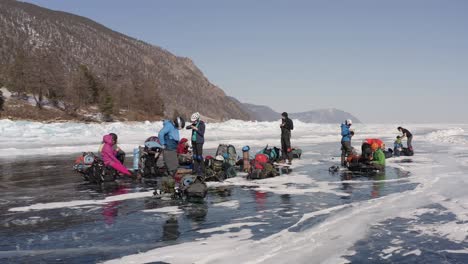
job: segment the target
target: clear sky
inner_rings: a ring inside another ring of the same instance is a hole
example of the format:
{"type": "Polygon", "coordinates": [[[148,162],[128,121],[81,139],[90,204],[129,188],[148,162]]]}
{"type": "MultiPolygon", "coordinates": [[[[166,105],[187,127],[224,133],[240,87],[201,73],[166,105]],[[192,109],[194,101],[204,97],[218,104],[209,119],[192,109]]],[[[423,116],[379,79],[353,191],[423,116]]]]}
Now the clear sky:
{"type": "Polygon", "coordinates": [[[192,58],[210,80],[226,92],[244,102],[269,105],[275,110],[293,112],[333,107],[350,112],[365,122],[468,122],[468,1],[462,0],[384,0],[263,1],[241,0],[229,1],[209,0],[186,1],[118,0],[27,0],[50,9],[65,11],[87,17],[115,30],[166,49],[177,55],[192,58]]]}

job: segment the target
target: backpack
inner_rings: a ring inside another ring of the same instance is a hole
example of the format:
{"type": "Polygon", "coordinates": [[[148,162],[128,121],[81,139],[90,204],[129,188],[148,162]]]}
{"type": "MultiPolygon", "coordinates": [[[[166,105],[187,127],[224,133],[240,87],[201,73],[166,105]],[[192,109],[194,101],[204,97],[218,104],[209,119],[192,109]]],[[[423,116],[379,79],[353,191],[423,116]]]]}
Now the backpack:
{"type": "MultiPolygon", "coordinates": [[[[247,176],[248,179],[263,179],[271,177],[274,177],[278,175],[278,173],[274,167],[271,163],[264,163],[262,167],[264,168],[260,169],[255,169],[250,172],[247,176]]],[[[262,155],[264,154],[259,154],[262,155]]]]}
{"type": "Polygon", "coordinates": [[[199,177],[187,175],[183,178],[182,179],[183,191],[187,197],[188,198],[205,198],[206,196],[208,187],[207,187],[206,183],[202,181],[199,177]]]}
{"type": "Polygon", "coordinates": [[[266,163],[267,164],[269,161],[269,159],[267,155],[260,153],[258,155],[257,153],[253,162],[253,166],[252,167],[259,170],[263,170],[266,163]]]}
{"type": "Polygon", "coordinates": [[[93,152],[83,152],[75,161],[75,163],[73,167],[77,172],[83,173],[87,173],[95,161],[96,157],[93,152]]]}
{"type": "Polygon", "coordinates": [[[228,163],[225,162],[223,165],[223,170],[225,178],[232,178],[237,176],[237,172],[234,166],[232,166],[228,163]]]}
{"type": "Polygon", "coordinates": [[[393,156],[393,150],[390,148],[387,149],[389,150],[383,151],[386,159],[394,157],[393,156]]]}
{"type": "Polygon", "coordinates": [[[300,149],[295,148],[293,149],[292,149],[291,153],[293,158],[300,159],[302,154],[302,150],[300,149]]]}
{"type": "Polygon", "coordinates": [[[220,144],[216,152],[216,156],[219,155],[223,156],[226,162],[228,162],[231,166],[235,166],[238,158],[237,155],[235,147],[232,145],[224,144],[220,144]]]}
{"type": "Polygon", "coordinates": [[[223,171],[223,167],[224,161],[213,159],[211,162],[211,168],[214,172],[218,172],[223,171]]]}
{"type": "Polygon", "coordinates": [[[147,139],[146,140],[144,144],[145,148],[145,151],[152,152],[160,152],[162,149],[163,148],[161,144],[160,143],[159,138],[155,136],[152,136],[147,139]]]}
{"type": "Polygon", "coordinates": [[[271,162],[274,162],[278,160],[280,156],[280,149],[276,147],[270,148],[269,149],[268,144],[264,149],[259,152],[258,153],[258,154],[262,154],[266,155],[271,162]]]}
{"type": "Polygon", "coordinates": [[[412,148],[402,148],[401,155],[408,156],[413,156],[414,154],[414,152],[412,148]]]}

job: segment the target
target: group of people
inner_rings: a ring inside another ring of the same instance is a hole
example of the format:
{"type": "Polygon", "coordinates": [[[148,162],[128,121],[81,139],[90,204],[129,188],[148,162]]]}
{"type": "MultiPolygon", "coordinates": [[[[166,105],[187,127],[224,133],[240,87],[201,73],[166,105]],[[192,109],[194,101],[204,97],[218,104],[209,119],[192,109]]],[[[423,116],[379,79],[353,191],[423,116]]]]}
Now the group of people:
{"type": "Polygon", "coordinates": [[[185,127],[185,120],[181,117],[177,117],[173,120],[167,120],[163,121],[163,128],[159,131],[158,136],[160,143],[163,147],[163,156],[166,167],[169,174],[170,175],[175,177],[175,175],[179,166],[179,155],[187,155],[189,152],[188,140],[180,138],[179,130],[183,129],[184,127],[188,130],[192,130],[191,141],[192,145],[193,175],[200,175],[204,174],[205,168],[204,169],[203,147],[205,140],[205,123],[200,118],[200,114],[197,112],[191,115],[191,124],[185,127]]]}
{"type": "MultiPolygon", "coordinates": [[[[205,142],[205,123],[201,119],[200,113],[196,112],[191,115],[191,124],[185,127],[185,120],[179,116],[171,120],[164,120],[162,129],[158,133],[159,142],[163,149],[163,158],[167,171],[170,176],[175,177],[181,160],[190,160],[193,165],[192,174],[200,176],[205,174],[205,163],[203,153],[203,146],[205,142]],[[180,138],[180,130],[184,128],[192,131],[191,136],[191,151],[190,149],[189,140],[185,138],[180,138]]],[[[124,165],[125,152],[117,146],[118,137],[114,132],[104,136],[102,143],[98,151],[105,165],[113,168],[123,175],[132,175],[124,165]]],[[[282,161],[291,164],[292,159],[291,136],[291,132],[294,128],[293,121],[289,118],[287,112],[281,114],[282,120],[280,125],[281,133],[281,137],[282,161]]]]}
{"type": "MultiPolygon", "coordinates": [[[[386,157],[385,152],[385,143],[379,139],[365,139],[362,144],[361,149],[361,156],[353,155],[353,148],[351,144],[352,137],[354,136],[354,130],[351,128],[352,124],[352,120],[348,119],[343,123],[341,125],[341,151],[342,149],[341,158],[341,165],[345,166],[354,159],[358,159],[358,162],[370,164],[379,169],[384,169],[386,157]]],[[[396,129],[402,134],[397,136],[394,145],[394,151],[399,157],[399,154],[403,148],[402,140],[406,138],[407,140],[407,149],[413,151],[412,142],[413,135],[407,128],[399,127],[396,129]]]]}
{"type": "MultiPolygon", "coordinates": [[[[188,139],[180,140],[179,131],[185,127],[185,120],[181,117],[177,117],[173,120],[163,120],[163,128],[159,131],[158,136],[161,146],[163,146],[163,156],[166,167],[170,175],[175,176],[179,165],[178,155],[185,154],[186,156],[189,152],[188,139]]],[[[102,143],[97,151],[105,165],[113,168],[120,173],[124,175],[131,175],[130,171],[124,166],[125,152],[117,145],[118,141],[118,136],[114,133],[109,133],[103,137],[102,143]]],[[[204,172],[203,150],[205,126],[204,122],[200,119],[200,115],[197,111],[191,117],[192,124],[185,128],[192,130],[192,137],[193,157],[194,169],[193,173],[200,175],[204,172]]]]}

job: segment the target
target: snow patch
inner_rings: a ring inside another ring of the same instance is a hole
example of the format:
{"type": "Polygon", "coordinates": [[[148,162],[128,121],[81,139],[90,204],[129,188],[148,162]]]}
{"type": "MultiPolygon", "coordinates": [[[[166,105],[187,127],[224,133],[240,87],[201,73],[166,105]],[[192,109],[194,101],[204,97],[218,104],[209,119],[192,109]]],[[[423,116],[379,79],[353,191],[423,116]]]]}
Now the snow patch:
{"type": "Polygon", "coordinates": [[[153,197],[153,191],[148,191],[146,192],[142,192],[123,194],[119,195],[109,196],[102,200],[80,200],[64,202],[40,203],[22,207],[11,208],[7,211],[16,212],[25,212],[33,210],[46,210],[62,208],[71,208],[83,206],[88,205],[96,205],[105,204],[110,202],[127,200],[132,199],[136,199],[148,197],[153,197]]]}
{"type": "Polygon", "coordinates": [[[164,207],[160,208],[143,210],[143,212],[150,213],[165,213],[170,215],[174,215],[181,214],[184,212],[177,206],[170,206],[168,207],[164,207]]]}
{"type": "Polygon", "coordinates": [[[422,250],[416,249],[414,250],[413,250],[409,252],[404,253],[403,256],[413,255],[420,256],[422,252],[420,251],[422,250]]]}
{"type": "Polygon", "coordinates": [[[216,207],[225,207],[229,208],[238,209],[240,205],[239,201],[235,200],[230,200],[232,201],[228,201],[219,203],[214,203],[213,206],[216,207]]]}
{"type": "Polygon", "coordinates": [[[199,230],[198,232],[203,234],[208,233],[212,233],[222,231],[227,231],[234,228],[251,227],[253,226],[264,225],[268,223],[256,222],[244,222],[242,223],[237,223],[229,224],[213,228],[199,230]]]}

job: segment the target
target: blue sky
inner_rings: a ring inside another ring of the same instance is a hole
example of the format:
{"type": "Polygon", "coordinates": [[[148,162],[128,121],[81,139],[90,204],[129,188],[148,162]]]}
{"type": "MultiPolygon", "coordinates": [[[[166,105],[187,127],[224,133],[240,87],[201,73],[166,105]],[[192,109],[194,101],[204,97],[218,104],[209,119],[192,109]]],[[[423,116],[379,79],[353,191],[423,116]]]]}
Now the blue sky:
{"type": "Polygon", "coordinates": [[[398,1],[360,0],[288,1],[183,1],[65,0],[30,0],[29,2],[52,9],[69,12],[87,17],[115,30],[164,48],[177,55],[192,58],[210,80],[229,94],[245,102],[268,105],[278,111],[294,112],[333,107],[350,112],[365,122],[419,122],[467,122],[468,76],[468,1],[459,0],[445,1],[426,0],[398,1]]]}

